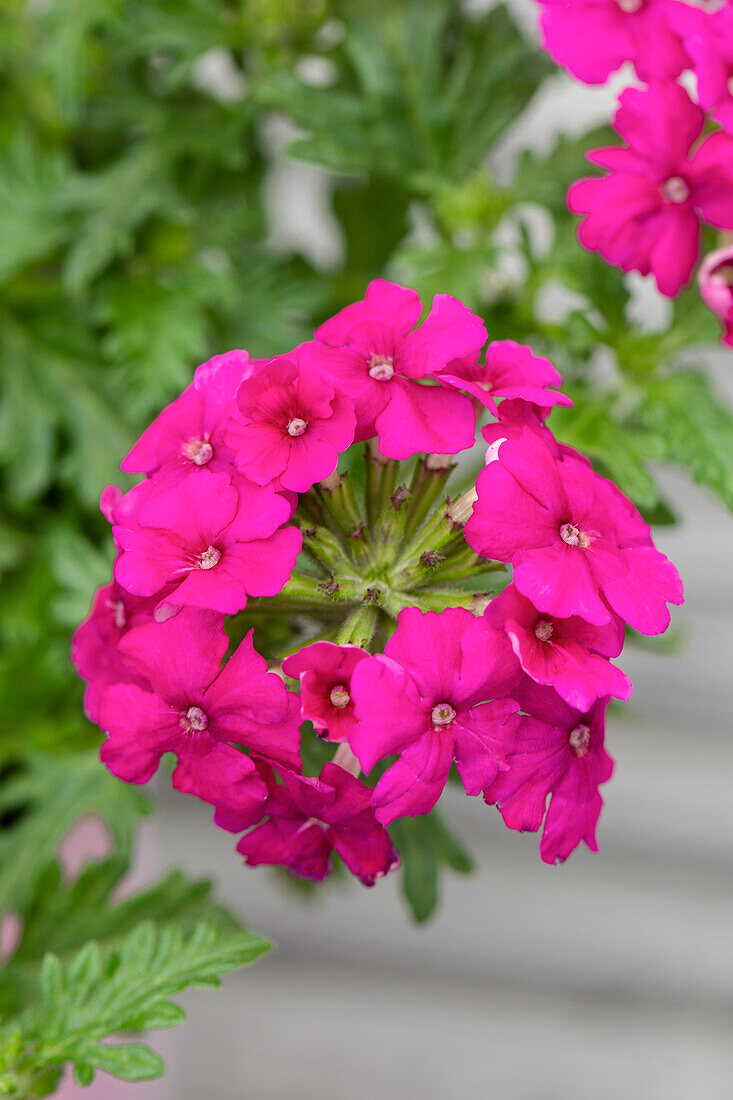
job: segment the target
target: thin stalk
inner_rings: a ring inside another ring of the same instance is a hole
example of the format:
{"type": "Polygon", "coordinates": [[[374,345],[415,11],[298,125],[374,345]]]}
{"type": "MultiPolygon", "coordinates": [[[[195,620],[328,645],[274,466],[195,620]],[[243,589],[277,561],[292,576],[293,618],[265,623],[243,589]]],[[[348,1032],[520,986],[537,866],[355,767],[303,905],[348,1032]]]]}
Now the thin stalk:
{"type": "Polygon", "coordinates": [[[352,610],[344,621],[338,633],[336,640],[339,645],[352,644],[367,649],[376,628],[379,616],[379,609],[375,606],[362,604],[352,610]]]}
{"type": "Polygon", "coordinates": [[[409,489],[410,495],[404,529],[403,544],[407,543],[419,529],[442,493],[454,467],[452,463],[437,465],[431,464],[431,458],[435,462],[435,456],[428,456],[419,460],[415,468],[409,489]]]}

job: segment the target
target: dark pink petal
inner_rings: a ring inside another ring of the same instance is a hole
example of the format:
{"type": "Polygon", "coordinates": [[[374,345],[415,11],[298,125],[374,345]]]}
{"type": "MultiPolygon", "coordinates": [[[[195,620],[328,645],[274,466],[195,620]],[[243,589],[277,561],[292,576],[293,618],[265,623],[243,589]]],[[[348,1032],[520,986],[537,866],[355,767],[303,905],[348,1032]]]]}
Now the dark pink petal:
{"type": "Polygon", "coordinates": [[[223,627],[223,616],[207,610],[183,609],[178,615],[161,623],[153,621],[130,630],[119,642],[120,652],[151,682],[155,693],[170,702],[181,703],[198,701],[208,686],[218,675],[221,662],[228,647],[228,639],[223,627]]]}
{"type": "Polygon", "coordinates": [[[487,331],[482,321],[457,299],[445,294],[435,295],[429,314],[423,323],[406,337],[399,347],[395,361],[395,368],[405,377],[417,379],[444,369],[452,360],[477,355],[487,340],[487,331]]]}
{"type": "Polygon", "coordinates": [[[361,661],[353,671],[351,683],[354,712],[358,722],[350,734],[349,744],[367,775],[377,761],[393,753],[401,752],[422,735],[429,724],[429,712],[421,701],[415,684],[408,672],[396,662],[385,656],[374,656],[361,661]]]}
{"type": "MultiPolygon", "coordinates": [[[[123,744],[148,753],[157,753],[158,757],[164,752],[176,750],[183,736],[182,715],[180,707],[173,706],[151,692],[144,691],[135,684],[117,684],[109,688],[102,698],[100,710],[100,726],[111,735],[106,744],[112,739],[119,745],[123,744]]],[[[104,755],[104,762],[109,764],[107,757],[112,749],[107,749],[104,755]]]]}
{"type": "Polygon", "coordinates": [[[596,625],[605,625],[611,621],[611,614],[598,593],[598,589],[590,569],[586,552],[577,547],[571,547],[562,544],[522,551],[514,559],[514,584],[538,609],[561,619],[577,615],[596,625]]]}
{"type": "Polygon", "coordinates": [[[663,555],[653,547],[638,547],[621,551],[629,572],[622,578],[606,583],[604,591],[611,606],[630,626],[644,634],[653,635],[663,633],[669,625],[670,616],[667,604],[682,604],[684,599],[682,582],[674,565],[663,555]]]}
{"type": "Polygon", "coordinates": [[[419,320],[422,308],[419,297],[414,290],[380,279],[370,282],[363,300],[346,307],[332,318],[322,324],[315,332],[315,338],[336,348],[348,343],[350,332],[355,324],[369,318],[377,318],[390,323],[398,334],[405,335],[419,320]]]}
{"type": "Polygon", "coordinates": [[[505,769],[506,746],[512,739],[514,731],[519,721],[518,704],[510,699],[501,699],[478,706],[460,714],[450,728],[455,738],[455,763],[467,794],[474,797],[490,785],[500,771],[505,769]]]}
{"type": "Polygon", "coordinates": [[[386,457],[402,460],[422,452],[453,454],[472,446],[475,440],[475,415],[472,403],[461,394],[435,386],[409,381],[396,377],[389,382],[381,384],[389,388],[387,406],[376,418],[376,429],[379,439],[379,452],[386,457]]]}
{"type": "Polygon", "coordinates": [[[386,826],[399,817],[416,815],[430,812],[440,797],[447,781],[453,757],[454,741],[452,736],[444,730],[438,731],[431,728],[401,753],[399,759],[384,773],[374,790],[372,802],[377,820],[386,826]]]}
{"type": "Polygon", "coordinates": [[[215,807],[214,822],[220,827],[233,832],[239,832],[257,823],[263,815],[267,790],[253,763],[247,756],[226,744],[213,745],[210,751],[204,755],[191,756],[182,752],[172,777],[173,787],[184,793],[192,794],[215,807]]]}
{"type": "MultiPolygon", "coordinates": [[[[280,592],[289,579],[302,546],[302,534],[297,528],[290,526],[277,530],[270,538],[238,543],[228,549],[219,566],[207,572],[213,575],[222,565],[229,576],[237,579],[251,596],[273,596],[280,592]]],[[[232,612],[241,609],[243,604],[227,609],[232,612]]]]}

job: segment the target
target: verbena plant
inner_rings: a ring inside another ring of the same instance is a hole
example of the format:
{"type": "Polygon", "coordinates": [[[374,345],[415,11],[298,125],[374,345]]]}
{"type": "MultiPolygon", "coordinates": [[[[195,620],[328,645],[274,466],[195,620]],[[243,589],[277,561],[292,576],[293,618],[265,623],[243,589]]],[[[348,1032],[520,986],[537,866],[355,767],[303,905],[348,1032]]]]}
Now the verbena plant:
{"type": "Polygon", "coordinates": [[[468,793],[499,804],[509,826],[539,828],[551,793],[541,849],[548,862],[595,840],[600,784],[611,774],[602,731],[608,696],[627,697],[631,685],[608,658],[620,652],[624,620],[642,634],[662,631],[681,593],[673,567],[653,551],[646,523],[675,523],[674,503],[662,496],[651,463],[667,460],[733,505],[733,422],[701,367],[689,367],[717,337],[716,314],[731,333],[731,254],[716,232],[732,229],[728,4],[716,13],[662,0],[539,5],[545,53],[524,36],[503,5],[480,15],[445,0],[377,6],[324,0],[8,3],[0,11],[0,691],[9,717],[0,733],[0,913],[13,940],[0,974],[0,1094],[31,1098],[52,1092],[69,1062],[80,1085],[100,1069],[133,1081],[163,1070],[147,1045],[99,1043],[108,1036],[172,1025],[183,1017],[170,997],[188,985],[212,983],[269,945],[212,900],[208,886],[176,872],[120,902],[138,818],[150,808],[141,791],[110,776],[97,760],[102,736],[82,715],[82,693],[68,658],[69,631],[86,615],[93,588],[108,583],[116,552],[98,498],[136,438],[169,401],[173,408],[144,435],[124,464],[146,474],[142,489],[106,492],[103,509],[116,522],[118,557],[113,583],[76,636],[74,658],[87,681],[86,711],[106,732],[104,760],[118,776],[144,782],[167,750],[176,753],[175,785],[214,803],[216,824],[242,834],[238,847],[248,863],[283,863],[297,874],[322,879],[337,858],[368,883],[398,873],[414,918],[431,914],[444,866],[465,872],[472,861],[433,807],[453,761],[468,793]],[[630,59],[648,89],[625,92],[615,125],[524,153],[507,169],[501,142],[556,71],[546,52],[584,81],[599,82],[630,59]],[[309,256],[272,249],[267,180],[284,155],[325,168],[342,259],[317,270],[309,256]],[[63,874],[58,846],[75,822],[89,813],[106,822],[110,849],[75,875],[63,874]],[[633,321],[629,285],[619,268],[654,274],[672,309],[659,328],[633,321]],[[577,182],[588,149],[610,175],[577,182]],[[272,121],[287,119],[295,136],[285,150],[272,141],[272,121]],[[699,108],[675,81],[683,68],[696,71],[699,108]],[[569,290],[564,310],[547,310],[548,291],[569,290]],[[701,248],[700,291],[689,284],[701,248]],[[481,424],[487,448],[468,452],[481,424]]]}

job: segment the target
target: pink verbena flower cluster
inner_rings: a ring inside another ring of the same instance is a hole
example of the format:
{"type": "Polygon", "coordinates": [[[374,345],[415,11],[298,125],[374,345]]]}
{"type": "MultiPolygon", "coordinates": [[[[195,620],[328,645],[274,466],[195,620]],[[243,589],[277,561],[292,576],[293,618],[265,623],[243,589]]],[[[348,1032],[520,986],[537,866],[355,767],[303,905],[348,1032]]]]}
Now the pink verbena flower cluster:
{"type": "Polygon", "coordinates": [[[582,839],[593,850],[603,784],[614,768],[603,744],[609,698],[629,699],[632,684],[612,662],[622,649],[625,622],[646,634],[660,633],[669,623],[667,604],[683,601],[676,569],[653,546],[649,529],[633,505],[580,455],[556,440],[545,422],[555,404],[570,404],[553,364],[510,340],[487,345],[484,323],[453,297],[437,295],[425,319],[415,291],[377,279],[364,296],[318,328],[312,341],[270,361],[256,362],[237,350],[197,367],[192,384],[148,427],[121,465],[146,477],[125,494],[109,487],[101,500],[118,548],[113,580],[99,592],[73,640],[73,663],[86,682],[85,711],[106,732],[100,758],[117,777],[145,784],[168,752],[174,755],[173,787],[212,804],[217,826],[242,835],[236,847],[247,864],[283,865],[296,874],[319,881],[330,872],[334,851],[363,883],[371,884],[399,864],[388,827],[399,818],[428,813],[441,797],[453,765],[467,794],[497,805],[510,829],[542,830],[541,855],[546,862],[562,862],[582,839]],[[486,460],[475,482],[452,504],[441,497],[454,455],[474,447],[478,423],[485,415],[486,460]],[[335,472],[344,453],[351,475],[335,472]],[[312,760],[332,743],[333,758],[312,760]]]}
{"type": "MultiPolygon", "coordinates": [[[[645,88],[629,87],[621,95],[613,127],[626,144],[591,151],[587,158],[608,174],[575,182],[568,194],[569,210],[583,217],[579,230],[580,243],[624,270],[653,275],[662,294],[674,298],[689,281],[700,255],[703,226],[733,231],[733,4],[703,9],[680,0],[539,0],[543,44],[555,61],[586,83],[601,84],[623,64],[630,61],[645,88]],[[689,71],[695,76],[696,102],[677,79],[689,71]]],[[[713,290],[705,299],[724,321],[713,290]]]]}

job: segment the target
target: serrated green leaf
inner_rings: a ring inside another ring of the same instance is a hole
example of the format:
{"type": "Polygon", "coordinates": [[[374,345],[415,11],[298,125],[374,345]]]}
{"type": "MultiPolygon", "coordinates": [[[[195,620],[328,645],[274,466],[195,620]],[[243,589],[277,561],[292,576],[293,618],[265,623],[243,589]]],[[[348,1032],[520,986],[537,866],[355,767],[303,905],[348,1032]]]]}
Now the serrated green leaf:
{"type": "Polygon", "coordinates": [[[96,1044],[88,1056],[93,1067],[104,1071],[120,1079],[132,1082],[151,1079],[161,1076],[165,1071],[165,1065],[160,1057],[147,1046],[135,1043],[121,1045],[96,1044]]]}
{"type": "Polygon", "coordinates": [[[223,932],[213,923],[201,922],[187,940],[180,928],[172,926],[160,930],[147,921],[128,934],[119,951],[105,951],[95,977],[89,964],[90,947],[83,948],[84,962],[75,959],[65,966],[53,955],[47,956],[43,963],[41,987],[42,1006],[23,1017],[22,1024],[25,1042],[32,1044],[33,1058],[40,1068],[70,1061],[81,1068],[77,1071],[88,1080],[88,1067],[96,1067],[127,1080],[140,1080],[163,1073],[162,1061],[151,1050],[138,1044],[109,1046],[102,1039],[142,1027],[169,1026],[183,1019],[181,1011],[168,1000],[171,995],[188,987],[213,983],[224,973],[252,962],[271,948],[268,941],[245,931],[223,932]]]}
{"type": "Polygon", "coordinates": [[[733,416],[711,389],[707,376],[702,371],[687,371],[653,379],[648,383],[640,411],[640,419],[646,428],[658,436],[666,458],[689,470],[695,480],[713,490],[729,508],[733,508],[733,416]]]}

